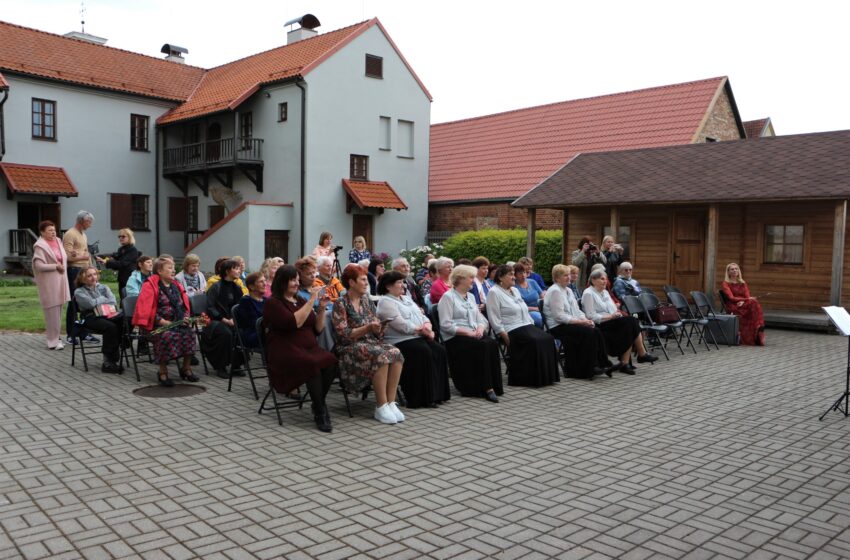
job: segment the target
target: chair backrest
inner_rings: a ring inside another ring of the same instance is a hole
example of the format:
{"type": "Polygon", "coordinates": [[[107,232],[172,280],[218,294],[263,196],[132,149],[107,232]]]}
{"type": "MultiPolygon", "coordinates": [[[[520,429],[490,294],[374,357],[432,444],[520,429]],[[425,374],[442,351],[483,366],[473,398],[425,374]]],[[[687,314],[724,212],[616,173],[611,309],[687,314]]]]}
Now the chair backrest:
{"type": "Polygon", "coordinates": [[[682,293],[679,289],[674,286],[669,285],[665,285],[661,288],[665,293],[669,295],[671,292],[676,293],[682,293]]]}
{"type": "Polygon", "coordinates": [[[710,317],[716,315],[716,314],[712,307],[710,302],[705,294],[699,291],[691,291],[690,293],[696,307],[697,311],[701,317],[710,317]]]}
{"type": "Polygon", "coordinates": [[[638,297],[633,295],[625,295],[622,300],[622,302],[628,314],[634,316],[640,316],[644,311],[644,307],[638,297]]]}
{"type": "Polygon", "coordinates": [[[728,302],[728,299],[725,292],[721,289],[719,291],[718,289],[719,300],[724,309],[725,309],[728,302]]]}
{"type": "Polygon", "coordinates": [[[266,366],[266,356],[265,352],[266,340],[266,335],[265,330],[262,323],[264,319],[261,317],[256,320],[255,326],[258,336],[259,349],[263,365],[266,366]]]}
{"type": "Polygon", "coordinates": [[[546,316],[544,309],[544,298],[539,298],[538,301],[538,312],[540,313],[542,322],[542,328],[545,332],[549,330],[547,325],[546,316]]]}
{"type": "Polygon", "coordinates": [[[646,311],[651,311],[659,307],[660,303],[659,299],[654,293],[646,292],[641,292],[638,297],[638,298],[643,305],[646,311]]]}
{"type": "Polygon", "coordinates": [[[435,334],[435,338],[438,342],[442,342],[438,305],[433,305],[430,310],[428,315],[432,325],[432,330],[435,334]]]}
{"type": "Polygon", "coordinates": [[[190,311],[192,316],[197,316],[202,313],[206,312],[208,306],[207,297],[206,293],[197,293],[189,298],[190,307],[190,311]]]}
{"type": "Polygon", "coordinates": [[[681,292],[677,291],[671,291],[667,293],[668,301],[681,313],[685,314],[687,316],[691,316],[691,310],[686,298],[681,292]]]}
{"type": "Polygon", "coordinates": [[[646,293],[650,294],[655,295],[655,291],[650,288],[641,286],[641,293],[646,293]]]}
{"type": "Polygon", "coordinates": [[[124,319],[129,329],[131,327],[135,309],[138,300],[138,296],[127,296],[123,298],[121,305],[124,315],[124,319]]]}

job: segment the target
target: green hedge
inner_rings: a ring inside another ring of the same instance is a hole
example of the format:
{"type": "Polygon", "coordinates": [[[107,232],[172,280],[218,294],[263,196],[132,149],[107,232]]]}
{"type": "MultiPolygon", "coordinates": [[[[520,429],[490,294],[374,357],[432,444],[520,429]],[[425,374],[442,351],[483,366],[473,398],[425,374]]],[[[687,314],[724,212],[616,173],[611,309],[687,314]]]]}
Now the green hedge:
{"type": "MultiPolygon", "coordinates": [[[[444,242],[444,254],[455,260],[464,257],[472,259],[480,255],[487,257],[491,262],[502,263],[509,261],[516,261],[526,254],[527,235],[525,230],[482,230],[463,232],[454,235],[444,242]]],[[[551,282],[551,270],[554,265],[563,262],[561,257],[562,245],[562,232],[558,230],[541,230],[536,233],[535,257],[534,262],[535,271],[542,276],[547,282],[551,282]]]]}

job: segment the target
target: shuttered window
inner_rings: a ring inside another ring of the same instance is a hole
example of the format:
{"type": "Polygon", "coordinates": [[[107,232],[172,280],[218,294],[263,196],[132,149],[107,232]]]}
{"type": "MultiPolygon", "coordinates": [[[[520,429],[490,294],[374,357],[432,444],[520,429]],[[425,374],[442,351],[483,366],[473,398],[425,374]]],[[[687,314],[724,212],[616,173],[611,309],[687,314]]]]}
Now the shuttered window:
{"type": "Polygon", "coordinates": [[[168,201],[169,223],[169,231],[188,231],[188,202],[187,198],[179,197],[169,197],[168,201]]]}
{"type": "Polygon", "coordinates": [[[383,78],[383,61],[382,57],[366,54],[365,63],[365,74],[367,77],[378,78],[383,78]]]}
{"type": "Polygon", "coordinates": [[[145,231],[149,230],[148,214],[148,195],[140,195],[117,193],[110,193],[110,229],[117,230],[128,227],[137,231],[145,231]]]}
{"type": "Polygon", "coordinates": [[[368,156],[352,154],[350,157],[350,179],[368,181],[368,156]]]}

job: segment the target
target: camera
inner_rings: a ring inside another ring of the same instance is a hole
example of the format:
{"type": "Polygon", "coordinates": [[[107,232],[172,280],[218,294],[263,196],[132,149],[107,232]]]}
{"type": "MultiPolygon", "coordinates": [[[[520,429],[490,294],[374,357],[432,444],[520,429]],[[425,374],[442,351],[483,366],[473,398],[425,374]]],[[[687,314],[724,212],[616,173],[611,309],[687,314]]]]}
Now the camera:
{"type": "Polygon", "coordinates": [[[595,244],[591,243],[588,243],[588,247],[587,252],[591,253],[598,252],[598,248],[595,244]]]}
{"type": "Polygon", "coordinates": [[[343,246],[334,246],[332,250],[333,250],[334,253],[338,253],[342,248],[343,250],[343,246]]]}

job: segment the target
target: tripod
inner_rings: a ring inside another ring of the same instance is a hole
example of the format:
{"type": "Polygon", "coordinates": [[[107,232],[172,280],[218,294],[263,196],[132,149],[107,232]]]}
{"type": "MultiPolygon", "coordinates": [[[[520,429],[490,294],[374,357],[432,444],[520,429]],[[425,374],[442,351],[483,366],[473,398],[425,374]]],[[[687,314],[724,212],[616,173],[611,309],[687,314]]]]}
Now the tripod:
{"type": "Polygon", "coordinates": [[[848,337],[848,355],[845,390],[839,397],[818,419],[822,421],[827,414],[832,411],[837,411],[841,413],[846,417],[850,414],[850,337],[848,337]]]}
{"type": "Polygon", "coordinates": [[[332,267],[332,271],[331,275],[337,277],[338,279],[341,278],[341,266],[339,261],[338,256],[339,249],[334,249],[334,258],[332,267]]]}

